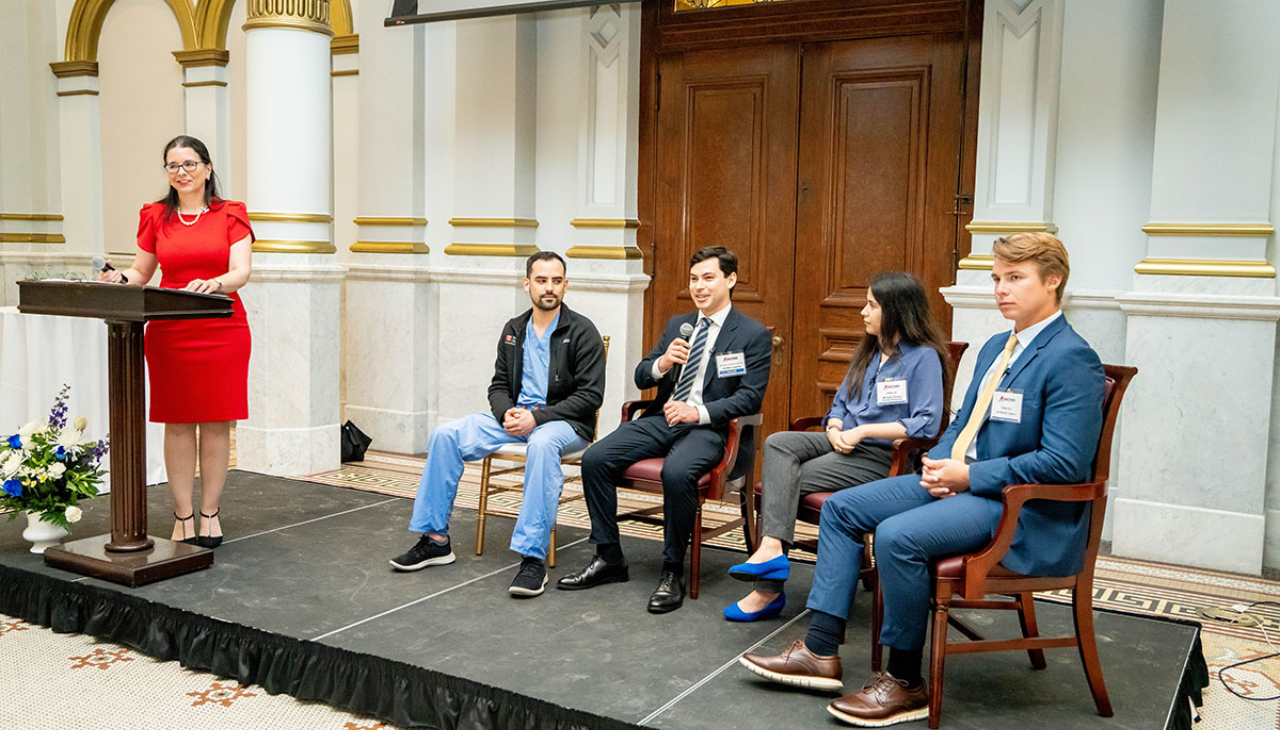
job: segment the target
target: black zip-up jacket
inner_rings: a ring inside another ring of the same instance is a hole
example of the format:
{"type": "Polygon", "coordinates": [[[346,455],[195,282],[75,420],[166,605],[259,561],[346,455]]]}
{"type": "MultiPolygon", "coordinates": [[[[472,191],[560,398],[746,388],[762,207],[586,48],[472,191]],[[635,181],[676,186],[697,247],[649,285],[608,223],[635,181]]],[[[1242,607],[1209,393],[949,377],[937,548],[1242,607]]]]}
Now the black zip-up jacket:
{"type": "MultiPolygon", "coordinates": [[[[588,441],[594,441],[597,409],[602,405],[605,380],[605,356],[602,338],[591,320],[561,304],[559,320],[550,340],[550,371],[548,377],[547,406],[532,413],[538,425],[555,420],[563,420],[569,423],[577,434],[588,441]]],[[[507,410],[515,406],[522,386],[523,350],[526,328],[532,314],[532,309],[506,322],[499,340],[495,371],[488,393],[492,414],[501,423],[507,410]]]]}

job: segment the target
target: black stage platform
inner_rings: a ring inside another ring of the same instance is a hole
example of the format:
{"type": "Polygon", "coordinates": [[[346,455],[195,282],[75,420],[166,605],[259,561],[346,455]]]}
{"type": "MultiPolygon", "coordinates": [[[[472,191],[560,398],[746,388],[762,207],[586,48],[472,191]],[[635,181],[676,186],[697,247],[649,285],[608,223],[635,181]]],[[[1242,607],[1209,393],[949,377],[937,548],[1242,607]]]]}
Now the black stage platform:
{"type": "MultiPolygon", "coordinates": [[[[406,531],[410,500],[304,482],[233,471],[222,506],[228,537],[211,569],[133,590],[49,568],[20,540],[21,523],[0,524],[0,612],[62,631],[82,632],[267,689],[375,715],[400,725],[446,728],[752,728],[843,727],[824,710],[829,695],[791,691],[759,680],[736,665],[738,655],[757,646],[779,650],[805,632],[804,601],[813,567],[798,564],[790,584],[792,600],[782,619],[750,624],[726,623],[719,611],[747,588],[724,573],[742,554],[705,549],[701,598],[666,616],[649,615],[644,607],[659,575],[661,543],[627,539],[632,581],[579,593],[552,590],[535,599],[515,600],[505,592],[520,560],[506,549],[512,521],[491,519],[486,555],[474,556],[474,512],[458,509],[452,526],[457,563],[409,574],[394,573],[386,562],[416,538],[406,531]]],[[[1159,730],[1187,723],[1186,695],[1199,681],[1193,668],[1200,656],[1197,625],[1100,612],[1097,618],[1100,654],[1116,717],[1098,718],[1076,652],[1051,649],[1047,671],[1033,671],[1022,652],[965,656],[949,660],[942,727],[955,729],[1043,727],[1159,730]]],[[[843,652],[848,692],[857,689],[869,671],[868,596],[860,595],[843,652]]],[[[583,530],[561,527],[554,579],[584,564],[593,551],[583,530]]],[[[164,537],[172,525],[169,496],[163,486],[150,492],[150,524],[164,537]]],[[[106,498],[93,501],[75,532],[80,538],[107,531],[106,498]]],[[[1044,602],[1039,610],[1042,633],[1069,629],[1068,609],[1044,602]]],[[[974,615],[978,626],[1009,619],[1010,636],[1017,626],[1009,611],[974,615]]]]}

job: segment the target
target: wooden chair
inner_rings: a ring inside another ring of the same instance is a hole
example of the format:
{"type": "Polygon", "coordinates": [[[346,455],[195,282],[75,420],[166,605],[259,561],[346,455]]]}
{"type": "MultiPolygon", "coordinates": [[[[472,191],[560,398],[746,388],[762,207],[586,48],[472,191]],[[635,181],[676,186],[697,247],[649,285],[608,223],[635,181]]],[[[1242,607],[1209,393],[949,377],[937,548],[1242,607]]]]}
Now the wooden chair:
{"type": "MultiPolygon", "coordinates": [[[[477,522],[476,555],[483,555],[486,521],[487,516],[498,516],[512,518],[519,516],[510,512],[489,510],[488,499],[492,495],[504,492],[523,492],[523,485],[517,486],[496,485],[491,482],[491,478],[523,470],[527,455],[527,443],[515,442],[504,445],[482,460],[477,522]],[[516,462],[517,465],[493,471],[492,464],[493,459],[516,462]]],[[[580,466],[582,455],[586,452],[585,448],[561,456],[561,465],[580,466]]],[[[552,525],[547,561],[548,567],[555,568],[556,525],[552,525]]],[[[583,493],[579,492],[565,496],[562,489],[559,505],[583,499],[583,493]]],[[[610,338],[606,334],[602,339],[607,363],[610,338]]],[[[579,476],[566,479],[565,483],[581,480],[579,476]]],[[[598,428],[599,409],[594,417],[598,428]]]]}
{"type": "MultiPolygon", "coordinates": [[[[931,439],[904,439],[894,442],[894,456],[888,478],[913,472],[914,457],[919,454],[926,452],[938,442],[938,436],[931,439]]],[[[826,500],[835,492],[820,492],[803,496],[798,507],[797,521],[813,525],[819,524],[822,508],[826,500]]],[[[875,588],[878,583],[874,554],[874,534],[868,534],[866,540],[860,576],[867,590],[874,595],[879,595],[875,588]]],[[[958,364],[970,344],[952,341],[948,343],[951,368],[946,372],[953,386],[958,364]]],[[[763,484],[757,481],[754,491],[751,532],[759,539],[763,484]]],[[[824,416],[808,416],[792,420],[790,431],[820,430],[824,416]]],[[[800,538],[792,544],[816,553],[818,538],[800,538]]],[[[878,672],[882,659],[882,649],[876,641],[873,647],[873,670],[878,672]]],[[[950,403],[943,411],[938,433],[939,437],[949,425],[950,413],[950,403]]],[[[882,620],[883,605],[878,601],[873,604],[873,624],[882,620]]]]}
{"type": "MultiPolygon", "coordinates": [[[[1104,364],[1106,382],[1102,413],[1103,425],[1089,483],[1062,485],[1021,484],[1007,486],[1003,491],[1004,511],[992,541],[978,553],[934,560],[930,567],[934,582],[928,728],[939,728],[943,690],[944,668],[947,655],[1025,649],[1035,670],[1047,667],[1042,649],[1077,647],[1099,715],[1110,718],[1113,714],[1098,656],[1092,615],[1093,577],[1105,515],[1112,440],[1123,396],[1137,368],[1104,364]],[[1082,571],[1072,577],[1044,578],[1016,574],[999,565],[1013,540],[1021,509],[1026,502],[1041,499],[1066,502],[1091,502],[1090,528],[1082,571]],[[1074,637],[1040,638],[1035,615],[1033,592],[1071,589],[1075,632],[1074,637]],[[949,613],[951,608],[1018,610],[1023,639],[988,640],[949,613]],[[970,641],[948,643],[948,624],[955,625],[970,641]],[[986,600],[987,595],[1009,595],[1014,600],[986,600]]],[[[877,645],[883,612],[873,617],[872,642],[877,645]]],[[[875,600],[881,601],[877,585],[875,600]]]]}
{"type": "MultiPolygon", "coordinates": [[[[742,487],[750,477],[754,462],[754,433],[763,422],[760,413],[731,420],[724,455],[719,463],[697,482],[698,503],[690,552],[689,597],[697,600],[700,586],[700,563],[702,543],[739,527],[743,529],[748,550],[753,552],[755,544],[751,525],[748,493],[742,487]],[[735,489],[739,491],[741,516],[716,527],[703,528],[703,504],[708,500],[722,500],[726,494],[735,489]]],[[[616,487],[649,493],[663,494],[661,475],[664,458],[649,458],[633,463],[623,474],[616,487]]],[[[662,525],[662,504],[619,514],[619,520],[631,520],[662,525]]],[[[622,422],[630,421],[651,404],[648,399],[623,403],[622,422]]]]}

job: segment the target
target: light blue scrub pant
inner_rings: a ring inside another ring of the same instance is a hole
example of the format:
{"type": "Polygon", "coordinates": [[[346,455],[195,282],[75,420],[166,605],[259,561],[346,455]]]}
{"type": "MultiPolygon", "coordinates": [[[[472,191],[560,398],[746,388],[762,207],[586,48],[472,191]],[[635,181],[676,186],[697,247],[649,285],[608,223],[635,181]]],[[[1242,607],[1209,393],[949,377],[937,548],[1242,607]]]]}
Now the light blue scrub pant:
{"type": "Polygon", "coordinates": [[[555,524],[563,482],[560,455],[585,448],[588,444],[565,421],[550,421],[535,428],[528,437],[510,436],[491,413],[478,413],[440,425],[433,433],[429,443],[427,460],[415,501],[410,531],[447,535],[450,518],[465,462],[480,460],[505,444],[519,442],[528,443],[522,505],[511,540],[510,549],[522,555],[546,560],[551,530],[555,524]]]}

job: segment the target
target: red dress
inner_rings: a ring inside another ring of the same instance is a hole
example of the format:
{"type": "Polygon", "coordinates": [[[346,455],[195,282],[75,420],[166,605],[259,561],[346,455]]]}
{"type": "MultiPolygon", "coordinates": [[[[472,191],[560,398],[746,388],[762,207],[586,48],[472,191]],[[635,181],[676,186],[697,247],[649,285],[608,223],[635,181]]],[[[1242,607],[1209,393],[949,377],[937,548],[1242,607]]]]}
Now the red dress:
{"type": "MultiPolygon", "coordinates": [[[[232,318],[154,321],[147,324],[144,343],[150,383],[150,421],[162,423],[190,423],[240,420],[247,417],[247,384],[251,339],[245,310],[237,293],[230,293],[234,310],[232,318]]],[[[164,203],[151,203],[142,207],[137,239],[139,248],[157,256],[161,273],[160,288],[182,289],[194,279],[206,279],[228,273],[231,244],[253,235],[244,203],[216,200],[193,226],[183,225],[176,216],[166,221],[164,203]]]]}

